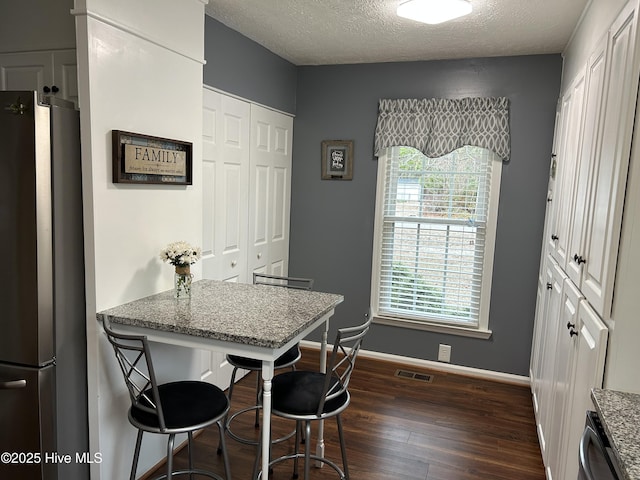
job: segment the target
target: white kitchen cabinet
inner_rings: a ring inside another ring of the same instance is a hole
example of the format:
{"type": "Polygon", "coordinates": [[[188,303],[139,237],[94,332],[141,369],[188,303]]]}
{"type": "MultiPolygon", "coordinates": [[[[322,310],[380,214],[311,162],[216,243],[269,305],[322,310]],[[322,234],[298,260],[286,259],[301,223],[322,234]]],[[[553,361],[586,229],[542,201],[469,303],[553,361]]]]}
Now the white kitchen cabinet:
{"type": "Polygon", "coordinates": [[[554,372],[556,360],[556,346],[558,329],[555,327],[559,313],[566,274],[550,256],[545,264],[544,276],[545,282],[543,287],[544,291],[541,296],[541,303],[537,318],[543,341],[539,345],[539,351],[535,357],[539,360],[535,366],[535,376],[532,380],[533,386],[534,405],[536,405],[536,420],[542,455],[546,465],[553,451],[554,442],[550,435],[551,426],[553,419],[552,405],[554,392],[554,372]]]}
{"type": "Polygon", "coordinates": [[[581,250],[571,253],[574,262],[582,265],[582,274],[579,286],[594,309],[605,321],[610,318],[616,268],[631,144],[638,82],[637,64],[635,60],[637,40],[637,12],[635,4],[629,4],[621,13],[610,30],[607,54],[607,78],[598,138],[600,144],[592,163],[589,187],[589,204],[581,250]]]}
{"type": "Polygon", "coordinates": [[[551,253],[587,298],[598,314],[606,320],[610,317],[617,256],[634,115],[635,95],[629,92],[637,92],[637,75],[633,75],[636,34],[636,6],[631,2],[620,14],[607,33],[597,45],[589,60],[585,74],[581,72],[563,96],[563,125],[558,156],[559,185],[554,197],[553,226],[548,240],[551,253]]]}
{"type": "Polygon", "coordinates": [[[572,413],[569,402],[573,379],[573,374],[574,347],[579,330],[578,323],[578,309],[583,296],[576,286],[569,279],[565,277],[560,298],[560,303],[557,316],[550,327],[554,329],[556,340],[551,402],[549,406],[550,412],[550,420],[547,425],[547,443],[549,451],[547,467],[550,472],[554,472],[553,478],[570,478],[554,473],[563,471],[566,460],[562,455],[566,449],[565,445],[563,424],[572,413]]]}
{"type": "Polygon", "coordinates": [[[53,96],[74,102],[78,107],[78,89],[76,49],[63,50],[41,51],[0,54],[0,90],[37,90],[40,94],[53,96]]]}
{"type": "Polygon", "coordinates": [[[559,143],[560,149],[557,155],[557,170],[558,174],[557,185],[552,206],[553,212],[552,216],[553,220],[550,238],[551,254],[563,269],[567,261],[570,235],[571,216],[573,209],[575,181],[579,148],[582,133],[585,83],[586,80],[584,70],[574,81],[562,99],[562,119],[561,138],[559,143]]]}
{"type": "Polygon", "coordinates": [[[571,352],[567,367],[571,372],[566,386],[562,425],[559,431],[560,444],[558,470],[560,479],[573,479],[578,477],[578,452],[581,435],[584,429],[585,411],[593,409],[590,394],[592,388],[602,386],[607,345],[608,329],[592,307],[585,299],[581,299],[578,306],[575,324],[575,335],[570,329],[564,338],[569,338],[571,352]]]}
{"type": "Polygon", "coordinates": [[[590,389],[602,386],[609,331],[607,326],[612,320],[612,304],[638,83],[636,11],[638,2],[634,0],[625,6],[602,38],[595,45],[586,65],[562,95],[553,146],[558,162],[556,179],[550,178],[551,203],[547,208],[534,331],[531,372],[531,385],[538,432],[547,478],[559,480],[577,479],[578,464],[577,457],[579,439],[583,429],[585,412],[590,406],[590,389]]]}
{"type": "Polygon", "coordinates": [[[576,159],[574,199],[572,212],[568,216],[571,222],[569,226],[570,236],[567,249],[569,253],[569,257],[565,265],[566,272],[575,284],[579,286],[581,282],[582,264],[573,258],[576,252],[582,251],[585,231],[584,226],[586,217],[588,213],[588,205],[590,194],[590,183],[592,176],[592,166],[597,154],[600,143],[598,134],[601,116],[605,76],[607,38],[606,36],[599,42],[595,51],[590,57],[587,67],[587,87],[585,101],[583,133],[579,157],[576,159]]]}
{"type": "MultiPolygon", "coordinates": [[[[204,278],[247,283],[251,283],[253,271],[287,276],[288,268],[293,120],[290,116],[205,88],[203,92],[203,213],[202,266],[204,278]]],[[[223,388],[228,388],[232,369],[222,353],[203,351],[201,355],[201,378],[223,388]]]]}

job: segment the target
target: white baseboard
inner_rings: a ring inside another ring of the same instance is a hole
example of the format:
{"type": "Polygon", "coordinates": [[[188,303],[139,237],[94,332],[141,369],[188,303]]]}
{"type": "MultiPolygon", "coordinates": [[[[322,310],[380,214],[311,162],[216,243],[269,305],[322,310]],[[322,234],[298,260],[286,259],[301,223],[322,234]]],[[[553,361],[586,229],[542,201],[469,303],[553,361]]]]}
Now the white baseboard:
{"type": "MultiPolygon", "coordinates": [[[[524,376],[462,366],[453,364],[414,358],[397,355],[378,352],[362,349],[359,354],[364,357],[406,364],[428,369],[441,371],[506,383],[526,386],[530,386],[530,380],[528,376],[524,376]]],[[[300,344],[307,348],[320,350],[320,343],[303,340],[300,344]]],[[[328,349],[333,347],[328,345],[328,349]]]]}

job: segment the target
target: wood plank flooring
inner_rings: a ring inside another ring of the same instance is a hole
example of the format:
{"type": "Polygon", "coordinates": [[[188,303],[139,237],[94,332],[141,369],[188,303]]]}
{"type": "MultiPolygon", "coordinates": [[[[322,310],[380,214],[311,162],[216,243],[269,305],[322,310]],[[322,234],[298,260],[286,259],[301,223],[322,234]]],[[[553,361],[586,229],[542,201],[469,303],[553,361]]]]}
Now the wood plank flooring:
{"type": "MultiPolygon", "coordinates": [[[[496,382],[367,358],[360,356],[350,386],[352,402],[343,415],[343,422],[351,480],[546,480],[536,432],[529,387],[496,382]],[[395,376],[397,368],[433,375],[431,383],[395,376]]],[[[194,459],[197,466],[223,474],[222,459],[216,453],[218,442],[217,427],[203,431],[195,440],[194,459]]],[[[240,480],[250,479],[256,447],[243,445],[227,437],[233,479],[240,480]]],[[[255,392],[255,377],[253,373],[236,384],[231,408],[233,412],[253,403],[255,392]]],[[[325,422],[326,456],[341,464],[335,420],[325,422]]],[[[246,436],[258,434],[253,425],[253,414],[244,414],[234,421],[234,431],[246,436]]],[[[297,368],[318,370],[318,351],[303,349],[303,357],[297,368]]],[[[278,480],[291,478],[291,462],[277,465],[271,478],[278,480]]],[[[338,479],[333,469],[312,467],[311,479],[338,479]]],[[[274,417],[274,436],[293,429],[293,423],[274,417]]],[[[292,450],[293,439],[273,446],[272,459],[292,450]]],[[[186,466],[186,453],[184,449],[176,455],[175,466],[186,466]]],[[[144,478],[148,478],[161,472],[161,467],[144,478]]]]}

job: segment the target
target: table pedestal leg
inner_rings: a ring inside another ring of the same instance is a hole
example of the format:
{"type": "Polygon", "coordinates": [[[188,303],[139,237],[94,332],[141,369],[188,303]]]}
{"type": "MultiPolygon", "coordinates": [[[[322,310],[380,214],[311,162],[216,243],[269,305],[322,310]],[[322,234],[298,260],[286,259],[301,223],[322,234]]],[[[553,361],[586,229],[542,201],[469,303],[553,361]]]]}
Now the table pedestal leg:
{"type": "MultiPolygon", "coordinates": [[[[320,370],[322,373],[326,373],[327,363],[327,341],[328,337],[329,321],[325,322],[325,328],[322,334],[320,357],[320,370]]],[[[316,455],[319,457],[324,458],[325,445],[324,442],[324,421],[320,420],[318,428],[318,436],[316,448],[316,455]]],[[[321,469],[324,465],[324,463],[320,461],[316,461],[316,467],[321,469]]]]}
{"type": "Polygon", "coordinates": [[[262,398],[262,428],[261,433],[262,437],[261,446],[262,468],[262,480],[268,480],[269,476],[270,448],[271,426],[272,394],[272,380],[274,373],[274,361],[263,361],[262,368],[263,387],[262,398]]]}

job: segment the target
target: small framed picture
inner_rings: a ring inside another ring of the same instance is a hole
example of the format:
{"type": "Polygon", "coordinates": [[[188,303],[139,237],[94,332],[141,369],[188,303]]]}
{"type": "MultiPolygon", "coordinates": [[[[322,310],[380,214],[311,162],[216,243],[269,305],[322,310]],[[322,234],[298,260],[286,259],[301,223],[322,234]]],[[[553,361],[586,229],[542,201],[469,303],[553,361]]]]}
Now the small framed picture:
{"type": "Polygon", "coordinates": [[[322,142],[321,152],[322,150],[322,174],[321,179],[326,180],[352,180],[353,174],[353,140],[326,140],[322,142]]]}

